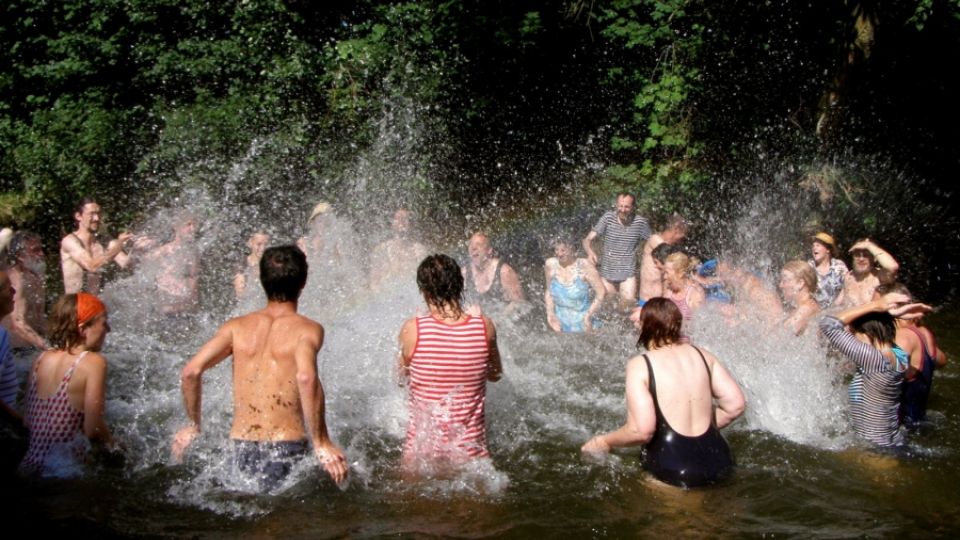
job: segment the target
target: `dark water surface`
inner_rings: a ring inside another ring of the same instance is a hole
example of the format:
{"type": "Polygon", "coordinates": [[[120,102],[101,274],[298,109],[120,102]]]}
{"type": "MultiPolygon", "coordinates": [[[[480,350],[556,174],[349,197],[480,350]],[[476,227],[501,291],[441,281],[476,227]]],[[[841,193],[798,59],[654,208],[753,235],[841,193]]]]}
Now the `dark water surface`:
{"type": "MultiPolygon", "coordinates": [[[[154,335],[146,353],[132,353],[132,336],[116,332],[106,353],[111,363],[108,420],[132,456],[122,468],[101,470],[78,479],[7,483],[0,491],[8,520],[51,532],[98,536],[227,537],[506,537],[510,538],[733,537],[947,537],[960,532],[960,469],[957,450],[960,446],[960,384],[954,364],[937,373],[931,404],[933,426],[911,439],[909,457],[880,456],[857,448],[843,418],[844,386],[831,379],[825,355],[804,358],[816,343],[797,348],[775,336],[767,345],[739,330],[703,331],[694,338],[719,355],[747,390],[749,413],[725,433],[740,465],[733,480],[725,485],[688,492],[649,483],[639,465],[639,450],[621,451],[601,462],[581,457],[578,448],[593,432],[617,428],[624,418],[623,365],[633,351],[633,334],[613,322],[597,336],[550,336],[539,323],[501,327],[507,378],[490,389],[487,419],[494,467],[479,467],[456,478],[404,483],[396,474],[405,417],[403,394],[392,381],[393,344],[400,320],[413,309],[386,309],[379,304],[356,305],[347,312],[327,316],[328,336],[321,372],[328,395],[328,425],[353,464],[353,482],[341,492],[308,463],[298,470],[297,479],[273,495],[250,494],[232,478],[226,434],[229,424],[229,370],[223,367],[204,377],[204,420],[207,435],[186,465],[172,466],[166,455],[170,434],[183,422],[177,376],[179,367],[217,322],[202,320],[180,340],[154,335]]],[[[960,350],[956,310],[932,315],[930,322],[948,355],[960,350]]],[[[308,302],[305,311],[319,308],[308,302]]]]}

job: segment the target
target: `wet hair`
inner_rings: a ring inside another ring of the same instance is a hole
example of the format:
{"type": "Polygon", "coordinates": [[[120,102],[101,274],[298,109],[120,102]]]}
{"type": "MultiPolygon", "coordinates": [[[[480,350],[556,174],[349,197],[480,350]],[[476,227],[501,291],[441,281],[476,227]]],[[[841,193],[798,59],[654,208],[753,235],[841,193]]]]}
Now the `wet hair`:
{"type": "Polygon", "coordinates": [[[271,247],[265,250],[260,262],[260,281],[269,301],[290,302],[297,300],[306,283],[308,271],[308,266],[305,254],[296,245],[284,245],[271,247]]]}
{"type": "Polygon", "coordinates": [[[660,297],[655,297],[646,302],[642,308],[640,316],[640,334],[637,346],[642,345],[648,349],[669,345],[680,341],[682,337],[681,333],[682,327],[682,314],[674,302],[666,298],[660,297]]]}
{"type": "Polygon", "coordinates": [[[651,254],[653,258],[662,263],[664,263],[667,257],[675,253],[681,253],[681,248],[666,242],[663,242],[652,250],[651,254]]]}
{"type": "Polygon", "coordinates": [[[886,312],[871,312],[851,321],[850,326],[853,331],[867,336],[875,347],[894,344],[896,329],[894,317],[886,312]]]}
{"type": "Polygon", "coordinates": [[[417,271],[417,284],[420,291],[428,305],[439,308],[450,306],[460,309],[464,285],[464,280],[460,267],[454,259],[444,254],[435,254],[427,257],[419,264],[417,271]]]}
{"type": "Polygon", "coordinates": [[[85,206],[89,204],[99,204],[97,200],[90,196],[86,196],[80,199],[80,200],[74,208],[74,215],[78,214],[82,214],[85,206]]]}
{"type": "Polygon", "coordinates": [[[7,249],[9,261],[11,265],[16,263],[17,258],[30,242],[35,242],[42,243],[41,237],[37,234],[30,231],[21,230],[14,233],[7,249]]]}
{"type": "Polygon", "coordinates": [[[782,270],[787,271],[804,284],[809,292],[816,293],[818,286],[818,278],[813,268],[809,263],[799,260],[793,260],[788,262],[783,266],[782,270]]]}
{"type": "Polygon", "coordinates": [[[48,338],[50,343],[55,349],[66,350],[82,343],[83,339],[78,322],[77,305],[77,294],[65,294],[59,298],[51,308],[48,320],[48,338]]]}

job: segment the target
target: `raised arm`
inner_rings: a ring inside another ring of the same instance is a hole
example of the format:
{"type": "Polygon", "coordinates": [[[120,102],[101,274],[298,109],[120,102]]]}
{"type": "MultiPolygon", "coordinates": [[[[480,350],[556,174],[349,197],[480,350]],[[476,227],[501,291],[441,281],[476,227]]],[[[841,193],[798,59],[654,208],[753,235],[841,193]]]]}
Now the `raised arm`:
{"type": "Polygon", "coordinates": [[[314,322],[315,326],[312,331],[300,333],[294,354],[297,368],[297,382],[304,422],[316,456],[320,464],[337,484],[341,483],[347,475],[347,465],[343,452],[330,440],[325,421],[325,394],[317,373],[316,359],[323,342],[323,328],[314,322]]]}
{"type": "Polygon", "coordinates": [[[78,238],[73,235],[69,235],[62,240],[61,245],[62,250],[70,256],[73,260],[87,272],[95,272],[114,259],[121,251],[125,240],[131,236],[130,233],[122,233],[118,239],[110,242],[107,250],[100,254],[92,255],[86,250],[78,238]]]}
{"type": "Polygon", "coordinates": [[[863,249],[869,251],[879,266],[883,269],[890,273],[891,276],[895,276],[899,269],[899,265],[893,256],[886,251],[871,240],[867,239],[856,243],[849,249],[852,251],[859,249],[863,249]]]}
{"type": "Polygon", "coordinates": [[[581,452],[602,453],[608,452],[613,448],[631,446],[647,443],[653,436],[656,429],[656,420],[654,403],[648,387],[648,375],[646,363],[641,356],[636,356],[628,363],[626,373],[626,388],[627,418],[625,424],[615,431],[593,437],[582,446],[581,452]]]}
{"type": "Polygon", "coordinates": [[[181,375],[181,386],[186,412],[191,423],[177,432],[174,438],[172,449],[172,453],[175,460],[179,461],[185,451],[201,431],[202,377],[203,372],[213,367],[232,354],[233,337],[232,320],[221,327],[211,340],[204,344],[198,352],[187,364],[183,369],[181,375]]]}

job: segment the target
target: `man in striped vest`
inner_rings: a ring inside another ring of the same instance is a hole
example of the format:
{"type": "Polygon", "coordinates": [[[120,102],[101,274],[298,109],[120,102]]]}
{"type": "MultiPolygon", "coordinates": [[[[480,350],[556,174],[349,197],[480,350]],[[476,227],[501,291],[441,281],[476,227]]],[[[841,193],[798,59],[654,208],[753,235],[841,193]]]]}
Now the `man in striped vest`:
{"type": "Polygon", "coordinates": [[[635,214],[635,197],[631,194],[623,192],[617,195],[615,210],[609,210],[603,214],[591,231],[582,242],[589,261],[596,266],[599,262],[599,272],[608,295],[612,298],[619,292],[621,310],[626,312],[636,305],[637,292],[636,265],[637,247],[651,236],[651,231],[647,220],[635,214]],[[603,250],[602,257],[598,257],[591,244],[599,235],[603,241],[603,250]]]}

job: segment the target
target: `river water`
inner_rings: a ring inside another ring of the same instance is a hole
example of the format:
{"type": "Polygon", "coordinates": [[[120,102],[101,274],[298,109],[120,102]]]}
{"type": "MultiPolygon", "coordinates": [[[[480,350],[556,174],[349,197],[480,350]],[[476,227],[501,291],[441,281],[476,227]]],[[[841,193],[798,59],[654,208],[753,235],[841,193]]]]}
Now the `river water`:
{"type": "MultiPolygon", "coordinates": [[[[636,351],[634,330],[612,318],[595,336],[556,335],[546,330],[540,310],[519,321],[497,321],[505,372],[503,380],[489,386],[487,420],[492,462],[479,462],[455,477],[408,483],[396,474],[406,421],[405,395],[394,379],[396,337],[403,320],[424,308],[410,278],[377,295],[359,289],[333,295],[334,284],[314,265],[300,310],[324,323],[328,335],[320,357],[320,374],[327,393],[327,422],[331,435],[349,456],[352,478],[341,490],[311,463],[303,462],[289,482],[271,494],[257,494],[232,473],[230,444],[230,372],[227,362],[204,375],[204,436],[183,465],[173,465],[168,456],[170,436],[185,422],[179,388],[179,369],[226,317],[212,309],[185,323],[160,321],[142,316],[146,295],[141,281],[117,282],[106,293],[113,329],[104,354],[110,359],[107,420],[128,450],[124,466],[92,470],[77,478],[30,482],[19,480],[2,488],[7,515],[50,532],[111,536],[216,537],[552,537],[591,538],[674,535],[712,537],[904,537],[952,536],[959,531],[960,382],[952,365],[937,374],[931,404],[932,426],[911,439],[909,455],[893,458],[860,449],[847,424],[843,362],[829,356],[815,337],[795,338],[756,324],[729,327],[717,312],[703,310],[691,331],[696,342],[715,353],[739,380],[748,398],[748,413],[725,432],[739,465],[735,477],[725,485],[691,491],[663,488],[647,480],[639,464],[640,450],[619,451],[603,460],[582,457],[578,447],[594,433],[616,428],[624,421],[624,365],[636,351]]],[[[956,311],[931,314],[929,322],[949,355],[958,351],[956,311]]],[[[534,264],[522,271],[533,304],[542,302],[542,276],[534,264]]]]}

